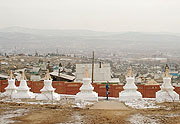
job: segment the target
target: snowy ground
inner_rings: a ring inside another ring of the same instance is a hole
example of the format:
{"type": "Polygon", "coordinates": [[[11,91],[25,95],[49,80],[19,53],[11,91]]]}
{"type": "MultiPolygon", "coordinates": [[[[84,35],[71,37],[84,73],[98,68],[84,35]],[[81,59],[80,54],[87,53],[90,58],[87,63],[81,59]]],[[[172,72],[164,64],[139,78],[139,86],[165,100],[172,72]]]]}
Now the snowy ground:
{"type": "Polygon", "coordinates": [[[126,105],[133,108],[137,109],[141,109],[154,108],[158,108],[161,106],[156,105],[156,102],[154,98],[142,98],[144,99],[139,99],[131,101],[125,102],[125,106],[126,105]]]}
{"type": "Polygon", "coordinates": [[[0,117],[0,122],[1,124],[5,124],[14,123],[15,121],[10,119],[10,118],[17,117],[23,115],[27,112],[28,112],[28,109],[19,109],[15,110],[12,110],[4,112],[0,117]]]}
{"type": "MultiPolygon", "coordinates": [[[[0,101],[5,102],[14,102],[19,103],[36,104],[66,104],[68,102],[72,104],[73,104],[74,107],[84,108],[85,107],[88,105],[91,105],[95,103],[95,102],[80,101],[76,102],[74,101],[75,97],[75,95],[60,94],[61,100],[59,101],[35,101],[37,100],[29,101],[23,101],[19,99],[10,99],[10,97],[5,97],[0,99],[0,101]]],[[[156,103],[156,102],[154,98],[142,98],[144,99],[140,99],[126,102],[124,104],[128,106],[136,109],[140,109],[155,108],[159,108],[158,104],[157,106],[156,103]]],[[[117,101],[120,99],[113,97],[109,97],[109,101],[117,101]]],[[[105,97],[98,97],[99,101],[101,100],[105,100],[107,98],[105,97]]],[[[0,97],[3,97],[2,94],[3,93],[0,93],[0,97]]],[[[34,94],[37,96],[38,94],[39,93],[34,94]]]]}
{"type": "Polygon", "coordinates": [[[149,116],[149,117],[143,115],[139,113],[137,114],[131,115],[129,119],[130,123],[133,124],[159,124],[158,120],[149,116]]]}
{"type": "MultiPolygon", "coordinates": [[[[19,99],[11,99],[10,97],[6,97],[1,94],[3,93],[0,93],[0,102],[4,102],[8,103],[9,101],[9,103],[13,102],[18,103],[35,104],[41,104],[39,105],[50,104],[55,104],[59,105],[57,104],[61,105],[70,104],[73,106],[71,107],[85,108],[87,106],[92,105],[96,102],[83,101],[79,101],[75,102],[75,95],[59,94],[61,98],[59,101],[38,101],[34,99],[29,99],[25,100],[19,99]]],[[[37,94],[39,93],[35,93],[35,96],[39,95],[37,94]]]]}
{"type": "MultiPolygon", "coordinates": [[[[61,100],[57,101],[37,101],[34,99],[25,100],[21,99],[10,99],[10,97],[4,97],[1,92],[0,95],[0,102],[9,103],[13,102],[17,103],[36,104],[41,104],[39,105],[47,104],[68,105],[66,104],[70,105],[75,108],[85,108],[94,104],[95,102],[80,101],[76,102],[75,101],[75,95],[60,94],[61,100]]],[[[160,117],[179,117],[180,115],[179,113],[175,114],[170,113],[165,115],[158,114],[152,115],[154,116],[146,114],[146,115],[138,112],[137,113],[130,115],[128,121],[132,124],[158,124],[160,123],[158,119],[160,117]]],[[[131,108],[133,108],[137,110],[148,109],[156,109],[163,108],[163,105],[156,104],[156,102],[154,98],[144,98],[142,99],[134,100],[132,101],[124,102],[125,105],[131,108]]],[[[13,123],[15,122],[9,118],[20,116],[29,111],[28,109],[17,109],[15,110],[11,110],[3,112],[0,117],[0,122],[4,124],[13,123]]],[[[82,117],[77,113],[76,112],[74,116],[76,122],[81,123],[82,117]]],[[[112,101],[119,102],[119,98],[109,97],[109,101],[112,101]]],[[[107,102],[105,101],[106,97],[98,97],[99,101],[107,102]]],[[[170,109],[168,107],[164,107],[164,110],[170,111],[170,109]]],[[[70,121],[69,123],[66,124],[74,123],[70,121]]],[[[36,94],[34,95],[39,95],[37,94],[36,94]]]]}

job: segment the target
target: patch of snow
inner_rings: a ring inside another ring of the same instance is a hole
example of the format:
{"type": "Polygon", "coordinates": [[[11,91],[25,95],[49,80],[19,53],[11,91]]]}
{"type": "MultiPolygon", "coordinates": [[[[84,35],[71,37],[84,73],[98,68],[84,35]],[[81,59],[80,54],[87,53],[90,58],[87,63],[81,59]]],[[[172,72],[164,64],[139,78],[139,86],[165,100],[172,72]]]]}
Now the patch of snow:
{"type": "Polygon", "coordinates": [[[180,114],[176,114],[170,113],[167,115],[164,116],[167,117],[176,117],[180,116],[180,114]]]}
{"type": "Polygon", "coordinates": [[[81,99],[81,101],[76,101],[74,106],[73,104],[73,107],[84,108],[87,106],[92,105],[96,102],[94,102],[82,101],[81,99]]]}
{"type": "Polygon", "coordinates": [[[160,117],[162,116],[163,117],[179,117],[180,115],[180,114],[168,113],[170,114],[164,115],[158,115],[160,114],[154,116],[160,117]]]}
{"type": "Polygon", "coordinates": [[[83,118],[78,112],[77,112],[74,112],[72,116],[72,121],[70,121],[62,123],[56,123],[59,124],[84,124],[83,121],[82,117],[83,118]]]}
{"type": "Polygon", "coordinates": [[[17,121],[11,120],[11,118],[20,116],[29,111],[26,109],[18,109],[16,110],[7,111],[3,113],[2,114],[0,117],[0,123],[5,124],[13,123],[17,121]]]}
{"type": "MultiPolygon", "coordinates": [[[[54,102],[50,101],[45,101],[41,100],[43,101],[37,100],[39,101],[35,100],[33,101],[29,99],[30,100],[24,101],[20,99],[12,99],[9,97],[1,97],[0,102],[9,103],[15,102],[16,103],[34,104],[38,104],[43,105],[47,104],[62,105],[69,105],[73,107],[84,108],[89,105],[95,104],[93,103],[95,102],[83,101],[79,101],[75,102],[75,95],[71,95],[59,94],[61,95],[61,99],[57,101],[52,101],[54,102]]],[[[38,94],[36,93],[35,95],[37,96],[38,94]]]]}
{"type": "Polygon", "coordinates": [[[169,107],[164,108],[165,110],[170,111],[172,109],[169,107]]]}
{"type": "Polygon", "coordinates": [[[158,108],[161,106],[158,106],[154,103],[156,103],[155,99],[151,98],[142,98],[144,99],[139,99],[131,101],[129,101],[125,102],[125,106],[126,105],[133,108],[138,109],[154,108],[158,108]]]}
{"type": "Polygon", "coordinates": [[[141,115],[143,114],[138,113],[138,114],[131,115],[129,119],[130,123],[133,124],[159,124],[158,120],[156,120],[156,119],[145,116],[141,115]]]}
{"type": "MultiPolygon", "coordinates": [[[[108,97],[109,100],[119,100],[119,98],[112,97],[108,97]]],[[[103,100],[107,98],[105,97],[98,97],[99,100],[103,100]]]]}
{"type": "Polygon", "coordinates": [[[75,112],[73,115],[73,117],[75,121],[75,122],[72,123],[74,124],[83,124],[82,118],[81,114],[80,116],[78,112],[75,112]]]}
{"type": "Polygon", "coordinates": [[[61,98],[65,98],[63,97],[68,98],[73,98],[74,100],[75,96],[75,95],[62,94],[60,94],[61,98]]]}
{"type": "MultiPolygon", "coordinates": [[[[21,101],[21,99],[10,99],[10,97],[1,97],[1,98],[0,101],[5,102],[14,102],[18,103],[35,104],[59,104],[63,105],[68,103],[74,106],[71,107],[85,108],[87,105],[91,105],[95,103],[94,102],[84,101],[76,101],[76,102],[74,101],[75,97],[75,95],[60,94],[61,98],[61,100],[57,101],[35,101],[37,100],[33,101],[21,101]]],[[[129,101],[125,102],[125,106],[126,105],[133,108],[138,109],[154,108],[158,108],[161,106],[158,106],[155,104],[156,102],[154,98],[142,98],[144,99],[139,99],[131,101],[129,101]]],[[[109,97],[109,100],[112,100],[119,101],[119,98],[111,97],[109,97]]],[[[99,100],[104,100],[107,98],[105,97],[98,97],[99,100]]],[[[37,94],[39,93],[35,93],[35,96],[39,95],[37,94]]],[[[0,95],[1,96],[1,92],[0,95]]]]}

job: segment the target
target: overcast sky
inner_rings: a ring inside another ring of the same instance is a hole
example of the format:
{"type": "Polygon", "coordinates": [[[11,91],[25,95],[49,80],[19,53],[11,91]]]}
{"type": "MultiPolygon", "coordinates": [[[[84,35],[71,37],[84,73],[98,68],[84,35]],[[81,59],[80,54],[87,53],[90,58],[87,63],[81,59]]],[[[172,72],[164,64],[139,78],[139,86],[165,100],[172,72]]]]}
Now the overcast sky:
{"type": "Polygon", "coordinates": [[[151,32],[175,32],[180,33],[180,0],[0,0],[0,28],[12,26],[17,26],[33,28],[48,29],[87,29],[99,31],[113,31],[117,32],[126,31],[151,32]]]}

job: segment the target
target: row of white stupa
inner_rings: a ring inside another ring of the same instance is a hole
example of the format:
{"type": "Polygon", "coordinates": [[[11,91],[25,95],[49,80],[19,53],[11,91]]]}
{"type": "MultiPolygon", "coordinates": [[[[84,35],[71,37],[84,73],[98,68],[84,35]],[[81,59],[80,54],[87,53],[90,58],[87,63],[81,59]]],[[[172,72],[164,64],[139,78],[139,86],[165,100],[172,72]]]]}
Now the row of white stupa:
{"type": "Polygon", "coordinates": [[[48,70],[46,76],[45,74],[44,87],[40,90],[41,92],[41,94],[38,94],[36,97],[34,93],[30,92],[30,89],[27,84],[25,74],[24,76],[24,72],[22,72],[20,83],[19,87],[16,87],[15,83],[15,79],[12,73],[12,70],[8,80],[8,86],[4,89],[6,90],[3,94],[3,95],[8,96],[10,96],[12,98],[35,98],[37,100],[60,100],[60,95],[54,92],[55,90],[52,86],[52,80],[49,74],[49,72],[48,70]]]}
{"type": "MultiPolygon", "coordinates": [[[[156,92],[156,101],[159,102],[169,102],[178,101],[179,99],[179,94],[177,94],[174,90],[174,88],[171,83],[171,77],[168,70],[168,66],[166,66],[165,73],[163,77],[163,83],[161,87],[160,86],[161,90],[156,92]]],[[[120,92],[119,95],[119,101],[126,101],[138,99],[142,99],[142,95],[141,93],[137,91],[137,87],[134,82],[135,82],[135,78],[132,71],[132,66],[131,68],[130,66],[129,71],[126,77],[126,82],[127,82],[123,88],[124,88],[124,91],[120,92]]]]}
{"type": "MultiPolygon", "coordinates": [[[[52,86],[52,80],[50,76],[48,70],[44,81],[44,87],[40,90],[41,92],[41,94],[40,94],[35,97],[35,95],[31,92],[28,90],[30,89],[27,85],[26,79],[24,73],[22,73],[22,75],[19,87],[16,87],[14,78],[12,73],[12,71],[8,80],[8,85],[5,89],[7,90],[4,93],[4,95],[11,96],[11,98],[36,98],[36,100],[60,100],[60,95],[54,92],[55,90],[52,86]]],[[[163,79],[163,83],[160,91],[156,92],[156,101],[159,102],[167,102],[178,101],[179,99],[179,95],[174,91],[174,87],[171,84],[171,78],[169,74],[168,67],[166,67],[166,70],[163,79]]],[[[135,82],[135,78],[132,71],[132,67],[130,67],[129,70],[128,75],[127,73],[126,80],[127,82],[123,88],[124,88],[124,91],[121,91],[119,94],[119,101],[129,101],[138,99],[142,99],[142,95],[141,93],[137,91],[137,87],[134,82],[135,82]]],[[[91,84],[91,80],[92,79],[88,78],[88,70],[86,70],[85,78],[83,78],[83,84],[80,88],[80,92],[76,94],[75,99],[77,101],[98,101],[98,94],[92,90],[94,90],[94,88],[91,84]]]]}

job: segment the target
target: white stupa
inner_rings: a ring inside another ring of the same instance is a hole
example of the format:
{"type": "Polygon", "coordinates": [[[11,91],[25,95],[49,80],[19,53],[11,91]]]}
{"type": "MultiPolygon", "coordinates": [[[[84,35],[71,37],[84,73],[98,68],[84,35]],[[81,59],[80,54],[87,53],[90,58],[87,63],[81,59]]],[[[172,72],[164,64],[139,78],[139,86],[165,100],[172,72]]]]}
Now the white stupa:
{"type": "Polygon", "coordinates": [[[36,100],[51,100],[49,101],[56,100],[60,100],[60,95],[54,92],[55,90],[56,89],[52,87],[52,79],[49,73],[49,70],[47,70],[47,72],[45,76],[44,85],[44,87],[39,91],[41,91],[41,95],[40,93],[36,98],[36,100]]]}
{"type": "Polygon", "coordinates": [[[29,91],[30,89],[27,85],[26,79],[27,80],[25,76],[24,72],[22,72],[20,83],[20,85],[17,89],[17,93],[13,94],[12,97],[13,98],[33,98],[36,96],[31,92],[29,91]]]}
{"type": "Polygon", "coordinates": [[[131,101],[136,99],[140,99],[142,98],[142,94],[138,91],[137,92],[137,87],[134,82],[135,82],[135,78],[133,74],[132,67],[131,68],[130,66],[129,71],[126,77],[126,82],[127,82],[123,88],[124,88],[124,91],[121,91],[119,94],[119,101],[131,101]]]}
{"type": "Polygon", "coordinates": [[[97,93],[93,91],[94,89],[94,88],[91,84],[91,78],[88,77],[88,69],[86,69],[85,78],[83,78],[83,82],[81,83],[83,83],[81,87],[80,88],[80,92],[77,93],[75,97],[75,101],[98,101],[98,93],[97,93]]]}
{"type": "Polygon", "coordinates": [[[15,84],[15,79],[12,72],[11,70],[10,75],[8,79],[8,86],[4,89],[6,90],[3,94],[3,95],[7,96],[11,96],[10,97],[17,92],[16,90],[17,88],[15,84]]]}
{"type": "Polygon", "coordinates": [[[174,90],[174,88],[171,83],[171,76],[169,74],[168,67],[166,64],[166,69],[163,79],[163,83],[161,87],[161,90],[157,92],[156,93],[156,101],[159,102],[170,102],[177,101],[179,100],[179,96],[174,90]]]}

